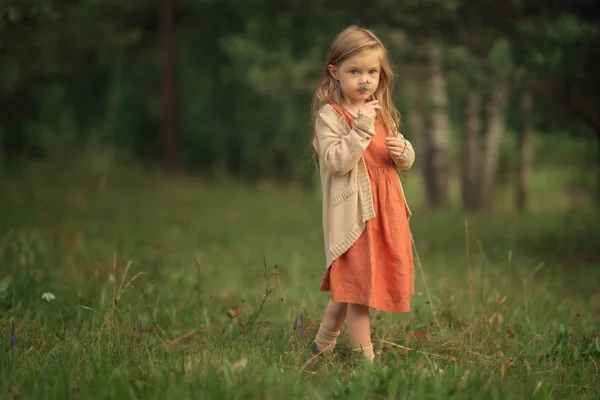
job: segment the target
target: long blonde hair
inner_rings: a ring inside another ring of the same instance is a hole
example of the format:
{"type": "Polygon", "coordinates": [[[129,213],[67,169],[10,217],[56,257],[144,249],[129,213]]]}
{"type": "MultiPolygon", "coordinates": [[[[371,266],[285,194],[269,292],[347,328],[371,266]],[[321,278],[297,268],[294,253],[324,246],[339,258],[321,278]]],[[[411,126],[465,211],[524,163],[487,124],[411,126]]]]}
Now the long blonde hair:
{"type": "Polygon", "coordinates": [[[324,69],[313,97],[312,107],[313,137],[316,133],[315,127],[319,112],[324,105],[332,103],[341,106],[344,102],[344,94],[339,83],[331,74],[328,69],[329,64],[339,67],[345,60],[366,50],[378,49],[382,51],[381,67],[379,85],[374,95],[382,108],[379,112],[380,118],[387,135],[396,135],[392,131],[400,128],[400,115],[392,101],[391,96],[395,81],[395,77],[390,64],[388,52],[379,38],[370,30],[353,25],[340,32],[330,46],[324,69]]]}

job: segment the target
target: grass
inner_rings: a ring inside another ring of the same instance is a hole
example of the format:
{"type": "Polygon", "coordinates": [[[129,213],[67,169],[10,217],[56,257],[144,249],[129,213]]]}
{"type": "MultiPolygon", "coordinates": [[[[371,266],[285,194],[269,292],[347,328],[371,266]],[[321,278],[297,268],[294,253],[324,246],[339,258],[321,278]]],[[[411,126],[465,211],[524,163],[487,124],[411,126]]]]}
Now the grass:
{"type": "Polygon", "coordinates": [[[422,269],[416,265],[416,292],[410,314],[372,313],[372,330],[379,362],[367,367],[350,356],[344,333],[333,359],[314,358],[307,352],[328,296],[317,289],[324,271],[318,196],[292,188],[257,187],[117,172],[104,177],[75,170],[58,173],[45,169],[2,180],[0,213],[0,399],[35,398],[58,399],[107,398],[358,399],[403,398],[577,399],[600,397],[600,317],[598,215],[590,211],[565,213],[543,210],[516,220],[508,210],[488,215],[465,215],[457,211],[433,212],[418,206],[415,183],[407,179],[407,191],[414,215],[411,221],[422,269]],[[44,292],[54,293],[55,300],[42,300],[44,292]],[[16,341],[11,344],[12,324],[16,341]]]}

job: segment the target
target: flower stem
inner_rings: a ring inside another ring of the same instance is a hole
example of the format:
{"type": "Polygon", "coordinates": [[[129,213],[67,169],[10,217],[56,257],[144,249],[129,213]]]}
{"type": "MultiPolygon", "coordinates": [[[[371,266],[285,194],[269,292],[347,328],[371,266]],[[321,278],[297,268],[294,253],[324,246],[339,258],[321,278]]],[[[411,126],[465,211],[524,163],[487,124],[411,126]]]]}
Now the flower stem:
{"type": "MultiPolygon", "coordinates": [[[[370,88],[370,87],[369,85],[368,89],[371,95],[371,101],[376,100],[376,99],[373,93],[370,88]]],[[[381,119],[378,111],[376,109],[376,114],[377,118],[381,121],[381,119]]]]}

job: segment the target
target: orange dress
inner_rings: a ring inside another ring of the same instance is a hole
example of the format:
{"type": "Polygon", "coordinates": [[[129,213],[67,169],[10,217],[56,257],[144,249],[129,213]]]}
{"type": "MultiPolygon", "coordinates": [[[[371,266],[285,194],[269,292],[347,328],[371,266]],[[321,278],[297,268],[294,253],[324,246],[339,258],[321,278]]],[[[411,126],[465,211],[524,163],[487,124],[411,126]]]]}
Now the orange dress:
{"type": "MultiPolygon", "coordinates": [[[[400,181],[385,144],[385,132],[380,123],[375,121],[375,134],[363,155],[370,181],[376,217],[367,221],[365,229],[357,241],[328,268],[322,281],[320,291],[330,291],[331,300],[338,302],[362,304],[382,311],[401,312],[410,312],[410,299],[414,293],[414,272],[411,234],[408,219],[408,214],[400,181]]],[[[355,117],[343,111],[338,107],[334,107],[344,118],[350,127],[355,117]]]]}

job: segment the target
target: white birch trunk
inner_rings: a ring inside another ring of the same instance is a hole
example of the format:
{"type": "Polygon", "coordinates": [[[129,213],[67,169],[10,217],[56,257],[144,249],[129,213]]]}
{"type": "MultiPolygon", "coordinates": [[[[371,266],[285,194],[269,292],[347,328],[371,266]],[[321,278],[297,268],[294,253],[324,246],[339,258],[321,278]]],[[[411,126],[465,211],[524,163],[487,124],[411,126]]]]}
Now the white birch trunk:
{"type": "Polygon", "coordinates": [[[465,112],[465,120],[464,139],[462,145],[461,170],[462,174],[462,195],[463,205],[465,209],[471,210],[477,208],[477,198],[479,193],[480,151],[479,139],[481,128],[481,96],[478,90],[471,90],[468,95],[467,104],[465,112]]]}
{"type": "Polygon", "coordinates": [[[424,161],[424,152],[426,141],[424,137],[425,127],[425,123],[422,100],[418,94],[418,88],[414,88],[417,90],[411,90],[412,97],[411,101],[410,114],[408,117],[408,122],[410,130],[408,134],[415,151],[415,160],[414,167],[418,168],[422,166],[424,161]]]}
{"type": "Polygon", "coordinates": [[[447,105],[446,80],[442,68],[442,49],[440,43],[429,43],[429,54],[431,66],[430,86],[431,102],[432,109],[429,127],[425,131],[424,140],[425,154],[423,165],[423,169],[426,186],[426,192],[429,205],[433,207],[446,208],[449,202],[448,191],[448,162],[449,128],[447,105]]]}
{"type": "Polygon", "coordinates": [[[491,208],[494,197],[494,188],[499,160],[501,143],[504,135],[505,125],[505,112],[507,100],[507,85],[500,81],[495,83],[492,89],[492,93],[488,108],[488,124],[485,139],[484,155],[482,169],[480,192],[480,209],[487,210],[491,208]]]}

